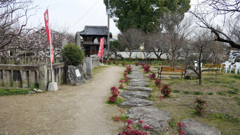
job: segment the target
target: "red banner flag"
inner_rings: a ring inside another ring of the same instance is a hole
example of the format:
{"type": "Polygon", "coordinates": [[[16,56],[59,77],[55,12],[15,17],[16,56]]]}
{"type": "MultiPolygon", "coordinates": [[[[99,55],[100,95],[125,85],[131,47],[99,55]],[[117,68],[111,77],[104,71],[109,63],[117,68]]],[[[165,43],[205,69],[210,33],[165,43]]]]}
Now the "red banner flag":
{"type": "Polygon", "coordinates": [[[50,46],[50,52],[51,50],[50,58],[53,63],[54,61],[53,54],[52,43],[51,38],[51,34],[49,24],[49,18],[48,9],[47,9],[44,14],[44,18],[46,30],[49,42],[50,46]]]}
{"type": "Polygon", "coordinates": [[[103,57],[103,50],[104,38],[101,38],[100,41],[100,45],[98,53],[98,57],[103,57]]]}

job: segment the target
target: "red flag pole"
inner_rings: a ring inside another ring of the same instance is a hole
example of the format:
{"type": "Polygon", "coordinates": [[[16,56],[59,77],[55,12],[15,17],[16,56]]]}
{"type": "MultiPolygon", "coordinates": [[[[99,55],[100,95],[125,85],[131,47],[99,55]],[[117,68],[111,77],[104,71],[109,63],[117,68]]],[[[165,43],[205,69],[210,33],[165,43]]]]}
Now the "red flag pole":
{"type": "Polygon", "coordinates": [[[45,26],[48,38],[50,46],[50,56],[51,66],[51,70],[52,82],[54,82],[53,70],[52,66],[52,62],[54,62],[53,55],[52,43],[51,36],[50,28],[49,23],[49,18],[48,9],[47,9],[44,14],[44,16],[45,26]]]}
{"type": "Polygon", "coordinates": [[[98,57],[100,57],[101,58],[102,56],[102,65],[103,63],[103,48],[104,42],[104,38],[101,38],[100,40],[100,44],[98,53],[98,57]]]}

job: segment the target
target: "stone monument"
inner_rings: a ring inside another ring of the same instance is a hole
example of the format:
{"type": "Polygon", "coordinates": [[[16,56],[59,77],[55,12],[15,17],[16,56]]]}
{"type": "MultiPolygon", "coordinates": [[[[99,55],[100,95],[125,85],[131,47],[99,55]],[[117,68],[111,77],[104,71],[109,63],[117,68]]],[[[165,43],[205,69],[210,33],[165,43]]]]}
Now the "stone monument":
{"type": "Polygon", "coordinates": [[[79,32],[77,32],[75,36],[75,42],[77,46],[81,49],[82,49],[81,46],[81,40],[79,32]]]}
{"type": "Polygon", "coordinates": [[[91,78],[92,78],[92,58],[91,57],[87,57],[86,60],[86,68],[87,76],[91,78]]]}
{"type": "Polygon", "coordinates": [[[68,66],[67,75],[67,82],[68,84],[77,85],[81,85],[83,81],[87,80],[86,79],[85,74],[81,65],[77,66],[68,66]]]}

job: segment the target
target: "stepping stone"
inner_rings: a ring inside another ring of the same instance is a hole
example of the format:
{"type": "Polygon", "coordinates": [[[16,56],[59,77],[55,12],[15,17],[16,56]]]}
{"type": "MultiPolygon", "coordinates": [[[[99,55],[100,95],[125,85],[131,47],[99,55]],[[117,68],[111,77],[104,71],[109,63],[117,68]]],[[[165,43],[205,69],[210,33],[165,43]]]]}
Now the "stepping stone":
{"type": "Polygon", "coordinates": [[[166,130],[169,125],[170,120],[171,122],[172,117],[170,113],[166,111],[161,110],[153,106],[147,106],[143,107],[134,107],[130,109],[129,108],[128,114],[129,118],[135,122],[133,123],[137,123],[138,120],[141,120],[145,122],[145,124],[151,126],[152,131],[157,132],[155,133],[159,134],[163,133],[166,130]]]}
{"type": "Polygon", "coordinates": [[[133,98],[131,99],[125,100],[121,103],[118,105],[121,107],[137,107],[148,106],[153,104],[152,101],[147,100],[138,98],[133,98]]]}
{"type": "Polygon", "coordinates": [[[217,129],[215,127],[209,126],[203,123],[196,121],[192,119],[185,119],[182,121],[180,122],[185,124],[184,128],[183,126],[182,129],[186,134],[187,135],[221,135],[221,132],[217,129]]]}
{"type": "Polygon", "coordinates": [[[149,83],[145,82],[131,82],[127,85],[131,86],[135,86],[144,87],[149,85],[149,83]]]}
{"type": "Polygon", "coordinates": [[[148,99],[149,98],[151,94],[147,92],[138,91],[134,91],[132,92],[123,92],[119,95],[121,96],[128,99],[135,98],[148,99]]]}
{"type": "Polygon", "coordinates": [[[130,82],[140,82],[138,81],[142,82],[146,82],[145,78],[141,78],[137,79],[130,79],[130,82]]]}
{"type": "Polygon", "coordinates": [[[127,87],[124,89],[134,91],[144,91],[151,92],[154,90],[152,88],[148,87],[127,87]]]}
{"type": "Polygon", "coordinates": [[[131,79],[135,79],[144,78],[144,75],[142,74],[128,74],[127,77],[131,79]]]}

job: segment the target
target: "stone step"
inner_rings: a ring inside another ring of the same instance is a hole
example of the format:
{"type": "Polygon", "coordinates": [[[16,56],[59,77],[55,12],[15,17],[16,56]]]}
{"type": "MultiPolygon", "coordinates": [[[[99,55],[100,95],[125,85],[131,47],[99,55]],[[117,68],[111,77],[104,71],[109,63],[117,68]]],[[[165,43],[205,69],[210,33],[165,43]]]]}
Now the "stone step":
{"type": "Polygon", "coordinates": [[[148,87],[127,87],[124,89],[134,91],[144,91],[151,92],[154,90],[152,88],[148,87]]]}
{"type": "Polygon", "coordinates": [[[146,79],[144,78],[140,78],[136,79],[130,79],[130,82],[146,82],[146,79]]]}
{"type": "Polygon", "coordinates": [[[129,108],[128,114],[129,118],[135,123],[137,123],[139,119],[140,120],[144,121],[146,125],[151,126],[151,130],[156,133],[158,134],[162,134],[167,128],[169,125],[170,120],[171,122],[172,117],[170,113],[166,111],[161,110],[153,106],[146,106],[144,107],[134,107],[130,109],[129,108]]]}
{"type": "Polygon", "coordinates": [[[132,86],[134,86],[145,87],[149,85],[149,83],[145,82],[131,82],[127,85],[132,86]]]}
{"type": "Polygon", "coordinates": [[[144,75],[142,74],[128,74],[127,77],[131,79],[135,79],[144,78],[144,75]]]}
{"type": "Polygon", "coordinates": [[[192,119],[185,119],[180,122],[185,124],[186,125],[182,127],[182,129],[186,134],[187,135],[221,135],[221,132],[217,129],[215,127],[209,126],[203,123],[196,121],[192,119]]]}
{"type": "Polygon", "coordinates": [[[152,101],[147,100],[138,98],[131,98],[133,99],[128,99],[123,101],[123,102],[118,105],[121,107],[136,107],[149,106],[153,104],[152,101]]]}
{"type": "Polygon", "coordinates": [[[121,96],[128,99],[135,98],[147,99],[152,95],[150,93],[143,91],[134,91],[130,92],[123,92],[119,95],[121,96]]]}

